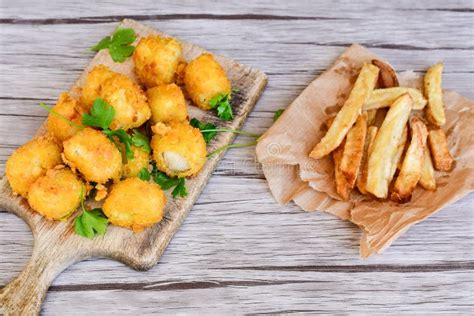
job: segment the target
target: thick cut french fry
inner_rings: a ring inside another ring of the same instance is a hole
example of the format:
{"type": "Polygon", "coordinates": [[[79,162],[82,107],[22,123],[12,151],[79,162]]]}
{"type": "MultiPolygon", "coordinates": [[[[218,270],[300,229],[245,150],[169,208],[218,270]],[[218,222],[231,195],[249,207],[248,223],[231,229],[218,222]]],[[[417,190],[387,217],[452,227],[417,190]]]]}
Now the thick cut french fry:
{"type": "Polygon", "coordinates": [[[372,109],[374,110],[368,110],[367,113],[367,125],[370,126],[374,125],[377,113],[377,109],[372,109]]]}
{"type": "Polygon", "coordinates": [[[363,110],[369,110],[381,108],[390,106],[397,98],[406,93],[409,93],[412,98],[413,102],[413,110],[421,110],[426,106],[427,102],[422,93],[418,90],[414,88],[398,87],[392,87],[394,88],[378,89],[373,90],[370,96],[367,101],[363,106],[363,110]]]}
{"type": "Polygon", "coordinates": [[[361,162],[363,155],[365,140],[367,131],[367,114],[365,111],[362,115],[361,114],[352,128],[351,128],[346,137],[343,154],[340,165],[340,169],[350,186],[353,188],[358,174],[361,162]]]}
{"type": "Polygon", "coordinates": [[[399,83],[395,70],[388,64],[379,60],[374,59],[373,61],[372,59],[372,64],[376,66],[380,69],[380,72],[377,85],[379,88],[383,88],[398,87],[399,83]]]}
{"type": "Polygon", "coordinates": [[[341,109],[338,113],[333,123],[326,134],[316,146],[309,155],[312,158],[319,159],[330,153],[338,147],[342,142],[349,130],[353,125],[361,113],[362,106],[366,101],[374,87],[380,70],[375,66],[370,64],[364,64],[348,98],[341,109]]]}
{"type": "Polygon", "coordinates": [[[444,125],[446,120],[445,115],[443,100],[443,95],[441,83],[442,79],[442,73],[444,67],[442,63],[438,63],[430,67],[426,73],[424,79],[424,89],[425,95],[428,101],[428,105],[426,109],[426,115],[429,121],[434,124],[438,126],[444,125]]]}
{"type": "Polygon", "coordinates": [[[340,163],[343,156],[344,147],[345,143],[345,140],[343,140],[342,144],[332,152],[332,155],[334,163],[335,176],[336,190],[337,192],[343,200],[348,200],[350,196],[352,190],[352,186],[348,183],[346,178],[340,169],[340,163]]]}
{"type": "Polygon", "coordinates": [[[399,203],[405,203],[410,201],[412,193],[414,190],[421,177],[424,157],[424,148],[426,145],[426,141],[428,133],[426,126],[418,117],[412,117],[410,121],[411,141],[406,153],[398,176],[396,180],[390,197],[392,201],[399,203]]]}
{"type": "Polygon", "coordinates": [[[401,165],[403,161],[402,158],[404,152],[408,137],[408,128],[406,125],[399,143],[397,147],[396,153],[393,157],[393,159],[391,163],[391,170],[389,178],[389,182],[390,184],[397,170],[401,168],[401,165]]]}
{"type": "Polygon", "coordinates": [[[375,126],[368,127],[366,139],[364,147],[364,153],[359,174],[356,181],[356,185],[358,189],[361,194],[367,194],[366,187],[367,180],[368,162],[368,157],[370,154],[372,148],[373,142],[377,133],[378,128],[375,126]]]}
{"type": "Polygon", "coordinates": [[[389,110],[382,125],[379,130],[373,144],[371,152],[369,156],[369,161],[366,190],[370,193],[379,198],[387,198],[388,194],[388,189],[390,181],[391,165],[394,155],[396,154],[398,145],[403,134],[403,130],[408,120],[412,107],[412,100],[409,94],[404,94],[396,100],[389,110]]]}
{"type": "Polygon", "coordinates": [[[419,183],[424,189],[429,190],[435,190],[436,188],[436,181],[434,172],[434,168],[432,162],[431,155],[429,149],[427,145],[425,145],[424,149],[424,153],[423,164],[420,178],[419,183]]]}
{"type": "Polygon", "coordinates": [[[446,136],[442,129],[433,130],[429,131],[428,141],[432,157],[434,162],[434,166],[436,170],[443,171],[450,171],[454,159],[451,154],[450,154],[446,136]]]}

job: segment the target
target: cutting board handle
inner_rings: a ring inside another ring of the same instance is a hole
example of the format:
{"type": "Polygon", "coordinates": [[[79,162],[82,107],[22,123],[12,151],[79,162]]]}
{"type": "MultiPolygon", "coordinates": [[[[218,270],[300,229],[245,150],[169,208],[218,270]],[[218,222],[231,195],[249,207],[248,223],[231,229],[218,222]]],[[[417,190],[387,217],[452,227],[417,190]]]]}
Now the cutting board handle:
{"type": "Polygon", "coordinates": [[[23,271],[12,281],[0,291],[0,314],[5,315],[38,315],[41,309],[41,305],[46,295],[48,288],[57,275],[69,266],[83,258],[81,251],[72,247],[65,247],[61,241],[55,238],[47,240],[36,235],[32,257],[23,271]]]}

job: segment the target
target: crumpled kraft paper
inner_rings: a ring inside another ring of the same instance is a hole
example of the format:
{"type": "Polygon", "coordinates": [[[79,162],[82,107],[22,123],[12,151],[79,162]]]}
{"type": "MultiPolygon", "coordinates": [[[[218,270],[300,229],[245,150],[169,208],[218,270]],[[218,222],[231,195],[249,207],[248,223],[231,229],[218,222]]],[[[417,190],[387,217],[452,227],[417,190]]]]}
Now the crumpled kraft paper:
{"type": "MultiPolygon", "coordinates": [[[[363,63],[376,59],[383,60],[358,44],[354,44],[341,55],[330,68],[311,83],[292,103],[275,123],[260,139],[256,148],[257,156],[274,198],[283,205],[292,200],[305,211],[321,211],[331,213],[342,219],[351,221],[361,228],[360,254],[364,258],[384,250],[396,239],[411,226],[425,219],[447,205],[454,202],[474,190],[474,103],[455,92],[445,90],[444,97],[447,121],[443,128],[447,134],[450,150],[456,161],[452,172],[436,172],[437,186],[436,192],[426,191],[418,187],[413,194],[412,200],[405,204],[397,204],[390,201],[377,201],[367,196],[360,195],[355,188],[350,201],[341,201],[335,190],[333,163],[330,156],[317,160],[309,158],[308,154],[324,135],[326,129],[324,125],[327,118],[335,114],[343,104],[349,93],[363,63]]],[[[401,86],[420,87],[421,78],[412,72],[399,75],[401,86]]]]}

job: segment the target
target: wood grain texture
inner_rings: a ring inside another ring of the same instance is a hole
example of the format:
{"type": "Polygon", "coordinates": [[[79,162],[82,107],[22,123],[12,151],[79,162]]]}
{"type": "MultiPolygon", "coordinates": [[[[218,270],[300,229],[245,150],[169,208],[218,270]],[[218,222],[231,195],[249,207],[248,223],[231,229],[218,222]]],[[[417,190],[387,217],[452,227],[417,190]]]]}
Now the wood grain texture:
{"type": "MultiPolygon", "coordinates": [[[[138,272],[112,260],[90,259],[71,266],[54,281],[43,307],[44,314],[108,314],[113,312],[127,314],[161,313],[165,314],[282,313],[400,314],[429,313],[473,314],[474,212],[474,193],[412,228],[382,255],[362,262],[358,256],[359,231],[348,223],[336,220],[328,214],[304,213],[294,205],[277,206],[269,193],[252,149],[229,150],[221,162],[181,228],[156,267],[146,272],[138,272]]],[[[133,5],[126,2],[102,1],[93,5],[86,1],[35,3],[31,1],[6,1],[0,2],[0,71],[0,174],[7,158],[15,148],[31,137],[46,117],[37,104],[41,101],[52,103],[60,92],[73,83],[92,55],[84,49],[112,30],[124,16],[133,16],[165,32],[263,70],[269,75],[269,85],[245,124],[244,129],[263,133],[271,124],[274,110],[285,107],[352,42],[362,43],[389,61],[398,70],[414,69],[422,73],[430,64],[443,60],[446,64],[443,86],[473,99],[474,77],[473,46],[474,8],[471,1],[399,1],[395,2],[349,1],[332,2],[286,1],[209,2],[203,1],[168,2],[147,0],[133,5]]],[[[4,285],[19,273],[31,255],[32,237],[28,227],[11,213],[0,213],[0,284],[4,285]]],[[[249,141],[239,136],[238,142],[249,141]]]]}

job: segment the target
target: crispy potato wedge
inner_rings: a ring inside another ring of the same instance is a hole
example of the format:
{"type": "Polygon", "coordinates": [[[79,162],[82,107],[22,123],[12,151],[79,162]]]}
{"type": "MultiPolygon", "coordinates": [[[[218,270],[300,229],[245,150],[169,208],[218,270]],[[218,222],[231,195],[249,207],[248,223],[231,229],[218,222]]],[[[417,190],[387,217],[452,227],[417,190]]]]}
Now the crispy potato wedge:
{"type": "Polygon", "coordinates": [[[391,170],[389,180],[389,182],[391,182],[398,168],[399,169],[400,169],[403,162],[402,157],[404,152],[408,137],[408,128],[406,125],[403,131],[402,136],[397,147],[396,153],[393,157],[393,159],[391,163],[391,170]]]}
{"type": "Polygon", "coordinates": [[[441,171],[450,171],[454,159],[451,154],[450,154],[446,136],[442,129],[433,130],[429,131],[428,140],[429,145],[433,160],[435,169],[441,171]]]}
{"type": "Polygon", "coordinates": [[[396,100],[389,110],[382,125],[379,130],[375,139],[369,156],[369,160],[367,180],[366,190],[378,198],[387,198],[388,194],[388,189],[390,182],[391,164],[397,152],[398,145],[403,134],[403,130],[408,120],[412,107],[412,100],[409,94],[404,94],[396,100]]]}
{"type": "Polygon", "coordinates": [[[409,93],[413,100],[413,110],[421,110],[426,106],[427,102],[422,93],[418,90],[414,88],[398,87],[392,87],[394,88],[378,89],[373,90],[369,98],[362,108],[366,111],[390,106],[397,98],[406,93],[409,93]]]}
{"type": "Polygon", "coordinates": [[[346,178],[340,169],[340,163],[342,159],[344,150],[345,140],[343,140],[343,143],[337,148],[332,153],[334,164],[335,176],[336,190],[337,192],[343,200],[348,200],[350,196],[352,190],[352,186],[348,183],[346,178]]]}
{"type": "Polygon", "coordinates": [[[359,174],[356,181],[356,185],[358,189],[361,194],[367,194],[366,187],[367,180],[368,164],[368,157],[370,154],[372,148],[373,142],[377,133],[378,129],[375,125],[368,127],[366,139],[364,147],[364,153],[359,174]]]}
{"type": "Polygon", "coordinates": [[[366,101],[374,87],[380,70],[375,66],[370,64],[364,64],[349,96],[341,109],[338,113],[333,123],[326,134],[310,153],[309,156],[315,159],[320,159],[333,151],[341,144],[346,135],[361,113],[362,106],[366,101]]]}
{"type": "Polygon", "coordinates": [[[426,145],[426,141],[428,133],[426,126],[418,117],[412,117],[410,121],[411,141],[406,153],[398,176],[393,187],[390,198],[393,201],[399,203],[405,203],[410,201],[412,193],[414,190],[421,177],[424,157],[424,148],[426,145]]]}
{"type": "Polygon", "coordinates": [[[358,174],[364,151],[364,147],[367,130],[367,113],[365,112],[361,115],[360,115],[353,127],[350,130],[347,135],[342,158],[340,164],[340,169],[349,184],[353,189],[358,174]]]}
{"type": "Polygon", "coordinates": [[[427,145],[425,145],[424,149],[423,166],[422,164],[421,176],[419,182],[419,183],[424,189],[429,190],[435,190],[436,188],[436,181],[434,171],[433,162],[432,164],[431,154],[427,145]]]}
{"type": "Polygon", "coordinates": [[[377,109],[372,109],[374,110],[368,110],[367,113],[367,122],[368,126],[374,125],[376,119],[377,113],[377,109]]]}
{"type": "Polygon", "coordinates": [[[372,64],[376,66],[380,69],[380,72],[377,85],[379,88],[383,88],[398,87],[399,83],[395,70],[388,64],[376,59],[374,59],[373,61],[372,59],[372,64]]]}
{"type": "Polygon", "coordinates": [[[428,101],[428,105],[426,109],[426,115],[429,121],[434,124],[438,126],[442,126],[445,124],[446,120],[444,108],[442,86],[441,88],[442,74],[444,66],[441,62],[430,67],[426,73],[424,79],[424,89],[425,95],[428,101]]]}

